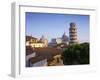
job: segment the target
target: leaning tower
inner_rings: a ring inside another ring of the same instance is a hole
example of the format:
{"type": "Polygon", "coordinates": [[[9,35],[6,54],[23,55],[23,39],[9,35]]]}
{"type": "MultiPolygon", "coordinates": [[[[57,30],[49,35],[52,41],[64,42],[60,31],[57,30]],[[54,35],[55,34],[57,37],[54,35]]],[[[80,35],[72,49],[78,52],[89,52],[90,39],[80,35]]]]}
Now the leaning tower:
{"type": "Polygon", "coordinates": [[[69,36],[70,40],[69,41],[70,45],[77,44],[78,43],[77,36],[77,30],[76,25],[73,21],[72,23],[71,21],[69,31],[69,36]]]}

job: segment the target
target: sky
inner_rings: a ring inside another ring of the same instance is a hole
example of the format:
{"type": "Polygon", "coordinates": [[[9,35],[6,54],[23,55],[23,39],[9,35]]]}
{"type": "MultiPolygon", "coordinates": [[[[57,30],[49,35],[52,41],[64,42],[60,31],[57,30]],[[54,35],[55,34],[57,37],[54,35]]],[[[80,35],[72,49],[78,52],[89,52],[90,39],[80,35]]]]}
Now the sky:
{"type": "Polygon", "coordinates": [[[26,15],[26,35],[32,35],[32,36],[37,38],[41,38],[42,35],[44,35],[48,40],[50,42],[52,38],[57,38],[62,37],[63,33],[66,32],[66,34],[69,38],[69,30],[70,24],[71,22],[75,22],[76,23],[77,31],[78,38],[80,42],[89,42],[89,20],[90,22],[89,17],[89,15],[84,15],[68,14],[61,14],[55,13],[57,14],[53,13],[40,13],[26,12],[25,17],[26,15]]]}

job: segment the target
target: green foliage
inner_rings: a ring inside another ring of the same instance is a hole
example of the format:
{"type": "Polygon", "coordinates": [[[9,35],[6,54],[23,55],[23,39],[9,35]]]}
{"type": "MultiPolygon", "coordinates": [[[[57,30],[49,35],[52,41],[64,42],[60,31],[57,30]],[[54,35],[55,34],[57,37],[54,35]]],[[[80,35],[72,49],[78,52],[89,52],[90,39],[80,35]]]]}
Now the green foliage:
{"type": "Polygon", "coordinates": [[[62,57],[64,65],[68,65],[81,64],[89,64],[89,43],[81,43],[83,44],[79,44],[68,46],[68,48],[65,48],[67,49],[63,51],[62,57]]]}

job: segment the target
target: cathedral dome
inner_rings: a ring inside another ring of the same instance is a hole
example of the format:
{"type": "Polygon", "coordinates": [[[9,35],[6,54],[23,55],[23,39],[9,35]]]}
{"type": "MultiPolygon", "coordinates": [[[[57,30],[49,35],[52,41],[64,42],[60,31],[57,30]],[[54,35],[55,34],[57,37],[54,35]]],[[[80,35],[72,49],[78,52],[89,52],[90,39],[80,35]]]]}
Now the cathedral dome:
{"type": "Polygon", "coordinates": [[[66,36],[66,32],[64,32],[63,36],[62,34],[62,39],[64,42],[68,42],[69,39],[67,35],[66,36]]]}

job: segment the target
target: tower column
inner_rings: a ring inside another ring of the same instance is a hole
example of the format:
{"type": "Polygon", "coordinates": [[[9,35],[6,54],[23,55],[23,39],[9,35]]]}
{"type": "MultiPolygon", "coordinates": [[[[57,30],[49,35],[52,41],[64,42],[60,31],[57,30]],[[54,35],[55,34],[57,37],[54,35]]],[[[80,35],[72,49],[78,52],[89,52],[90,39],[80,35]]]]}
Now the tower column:
{"type": "Polygon", "coordinates": [[[77,44],[78,43],[77,36],[77,31],[76,24],[72,22],[71,24],[70,22],[69,34],[70,41],[68,42],[72,45],[73,44],[77,44]]]}

